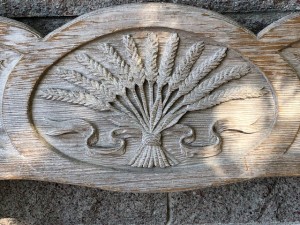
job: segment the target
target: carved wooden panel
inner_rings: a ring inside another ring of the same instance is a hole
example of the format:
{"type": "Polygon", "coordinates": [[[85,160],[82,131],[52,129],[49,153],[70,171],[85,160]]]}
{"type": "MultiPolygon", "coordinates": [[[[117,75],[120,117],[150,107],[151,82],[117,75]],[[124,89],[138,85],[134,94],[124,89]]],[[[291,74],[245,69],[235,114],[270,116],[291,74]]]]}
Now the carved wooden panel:
{"type": "Polygon", "coordinates": [[[2,119],[1,124],[0,179],[33,179],[69,183],[123,191],[172,191],[196,188],[264,176],[299,176],[300,172],[299,102],[300,98],[299,66],[300,54],[300,15],[294,15],[274,23],[256,36],[228,19],[212,12],[191,7],[168,4],[139,4],[106,9],[85,15],[42,38],[26,27],[11,21],[2,20],[0,24],[0,64],[2,119]]]}

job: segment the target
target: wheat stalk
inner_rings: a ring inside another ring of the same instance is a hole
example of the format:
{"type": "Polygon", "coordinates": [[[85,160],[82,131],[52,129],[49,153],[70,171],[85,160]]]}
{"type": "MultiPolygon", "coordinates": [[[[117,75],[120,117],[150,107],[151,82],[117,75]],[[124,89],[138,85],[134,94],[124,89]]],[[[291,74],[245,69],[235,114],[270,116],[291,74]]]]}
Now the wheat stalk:
{"type": "Polygon", "coordinates": [[[100,111],[104,111],[109,110],[112,108],[105,101],[95,97],[96,96],[87,93],[76,91],[70,91],[62,89],[58,89],[50,88],[52,89],[47,89],[41,92],[40,96],[46,99],[50,100],[54,100],[76,104],[82,105],[95,110],[100,111]]]}
{"type": "Polygon", "coordinates": [[[168,78],[170,77],[175,64],[175,60],[179,44],[179,38],[177,34],[175,33],[171,35],[167,41],[166,45],[163,52],[161,62],[159,68],[159,76],[157,82],[158,86],[161,87],[168,83],[168,78]]]}
{"type": "Polygon", "coordinates": [[[103,94],[101,91],[101,83],[95,80],[90,79],[85,76],[79,72],[74,70],[68,70],[60,68],[57,71],[60,77],[61,77],[68,82],[76,85],[90,91],[91,92],[101,94],[99,95],[103,94]]]}
{"type": "Polygon", "coordinates": [[[155,126],[160,118],[161,118],[162,114],[163,107],[162,104],[162,99],[160,99],[156,101],[153,106],[151,111],[154,112],[149,115],[151,115],[150,118],[150,123],[149,125],[152,132],[155,127],[155,126]]]}
{"type": "Polygon", "coordinates": [[[125,35],[124,37],[123,35],[123,41],[130,63],[130,72],[132,73],[135,83],[139,86],[141,86],[143,84],[145,76],[144,78],[144,75],[145,73],[144,68],[143,61],[139,54],[138,55],[138,50],[135,42],[133,38],[129,35],[125,35]]]}
{"type": "Polygon", "coordinates": [[[172,73],[179,44],[179,39],[178,35],[174,32],[168,39],[165,47],[163,52],[159,68],[159,75],[156,82],[157,84],[156,99],[154,103],[151,111],[150,114],[151,128],[154,124],[152,123],[156,120],[157,116],[157,113],[158,107],[162,98],[162,89],[164,85],[166,85],[172,73]]]}
{"type": "Polygon", "coordinates": [[[235,87],[233,88],[228,88],[224,90],[217,90],[212,93],[209,95],[203,98],[199,101],[192,104],[186,106],[186,111],[204,110],[228,101],[245,99],[252,98],[257,98],[262,96],[270,92],[266,89],[262,87],[235,87]]]}
{"type": "Polygon", "coordinates": [[[176,90],[179,86],[181,81],[182,81],[188,76],[190,72],[192,67],[201,54],[204,49],[204,44],[203,42],[199,42],[194,44],[193,44],[187,52],[184,58],[180,63],[176,69],[174,73],[169,81],[169,86],[171,91],[176,90]]]}
{"type": "Polygon", "coordinates": [[[90,71],[92,72],[92,76],[93,75],[101,80],[111,81],[115,79],[113,75],[102,65],[98,62],[90,57],[89,55],[84,53],[81,53],[76,55],[76,58],[80,64],[81,63],[84,66],[90,71]]]}
{"type": "Polygon", "coordinates": [[[153,94],[153,85],[158,75],[157,59],[158,55],[158,36],[153,33],[149,33],[146,39],[145,48],[145,76],[148,82],[149,98],[149,108],[150,110],[153,106],[154,97],[153,94]]]}
{"type": "Polygon", "coordinates": [[[197,66],[190,74],[190,75],[185,78],[181,83],[178,88],[178,92],[176,94],[164,109],[163,115],[164,114],[168,113],[167,112],[180,97],[187,94],[198,85],[199,81],[201,80],[213,70],[220,65],[220,64],[224,59],[226,55],[227,48],[219,48],[213,55],[209,57],[197,66]]]}
{"type": "Polygon", "coordinates": [[[110,45],[107,43],[105,43],[98,46],[99,51],[100,50],[103,51],[104,54],[107,59],[115,65],[118,69],[119,73],[118,75],[127,75],[129,72],[130,68],[129,66],[116,50],[110,45]]]}
{"type": "Polygon", "coordinates": [[[144,112],[143,111],[139,111],[141,112],[143,117],[141,117],[138,111],[132,103],[128,97],[129,96],[124,96],[124,98],[127,104],[132,111],[138,119],[146,128],[147,129],[149,128],[149,124],[144,112]]]}
{"type": "Polygon", "coordinates": [[[190,47],[185,56],[183,60],[180,62],[175,71],[171,77],[168,83],[168,88],[166,96],[163,102],[164,106],[167,102],[172,92],[173,91],[177,89],[180,85],[180,84],[189,74],[193,66],[200,56],[201,54],[204,49],[204,42],[197,42],[190,47]]]}
{"type": "Polygon", "coordinates": [[[155,82],[158,75],[157,59],[158,55],[158,36],[153,33],[149,33],[146,39],[145,46],[145,77],[148,81],[152,83],[155,82]]]}
{"type": "Polygon", "coordinates": [[[178,88],[178,92],[177,95],[180,96],[186,95],[188,93],[195,87],[196,87],[199,81],[201,80],[213,70],[217,68],[224,59],[226,55],[227,48],[220,48],[211,56],[206,59],[194,70],[191,73],[180,85],[178,88]]]}
{"type": "Polygon", "coordinates": [[[138,86],[141,94],[142,103],[140,102],[136,92],[135,88],[132,89],[135,100],[139,107],[141,112],[142,112],[145,120],[149,119],[148,107],[147,106],[145,94],[143,87],[143,85],[145,77],[145,72],[142,58],[140,56],[138,53],[138,49],[134,40],[130,35],[126,35],[124,36],[123,37],[123,42],[126,49],[127,54],[130,60],[130,73],[132,74],[134,81],[138,86]]]}
{"type": "Polygon", "coordinates": [[[244,66],[235,66],[228,68],[226,68],[220,72],[202,82],[189,93],[188,94],[184,96],[183,103],[181,104],[185,105],[190,104],[196,101],[197,101],[215,89],[228,82],[235,79],[238,79],[244,76],[249,73],[250,69],[250,67],[246,65],[242,65],[244,66]]]}
{"type": "Polygon", "coordinates": [[[131,118],[135,119],[136,123],[141,125],[143,129],[147,129],[148,127],[148,126],[145,122],[143,118],[140,116],[138,112],[134,106],[131,102],[126,95],[123,97],[129,108],[128,110],[126,107],[126,106],[122,104],[119,100],[117,100],[114,102],[121,110],[118,112],[123,113],[124,113],[131,117],[131,118]]]}
{"type": "Polygon", "coordinates": [[[236,87],[234,88],[228,88],[224,90],[216,90],[211,94],[205,97],[198,102],[195,102],[194,104],[183,106],[178,110],[166,115],[159,127],[156,131],[161,131],[169,127],[169,123],[171,123],[175,118],[179,119],[189,111],[204,110],[213,107],[222,103],[234,100],[242,100],[252,98],[258,98],[270,92],[263,87],[236,87]]]}

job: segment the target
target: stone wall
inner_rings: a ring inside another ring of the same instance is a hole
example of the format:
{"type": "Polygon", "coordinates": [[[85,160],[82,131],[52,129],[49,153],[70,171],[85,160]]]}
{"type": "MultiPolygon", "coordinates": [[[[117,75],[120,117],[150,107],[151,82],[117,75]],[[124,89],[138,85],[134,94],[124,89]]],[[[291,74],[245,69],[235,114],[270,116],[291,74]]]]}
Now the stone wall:
{"type": "MultiPolygon", "coordinates": [[[[31,181],[0,181],[0,224],[53,224],[57,225],[80,224],[145,224],[149,225],[156,224],[227,224],[232,223],[291,224],[300,224],[300,178],[265,178],[234,184],[192,191],[166,194],[168,193],[139,194],[135,193],[118,193],[96,189],[51,183],[31,181]]],[[[78,16],[96,9],[115,5],[148,1],[118,0],[74,0],[70,1],[48,0],[0,0],[0,15],[18,20],[31,26],[44,35],[78,16]]],[[[230,17],[256,33],[271,23],[289,14],[300,10],[300,0],[294,0],[174,0],[164,1],[180,4],[192,5],[209,9],[230,17]]]]}

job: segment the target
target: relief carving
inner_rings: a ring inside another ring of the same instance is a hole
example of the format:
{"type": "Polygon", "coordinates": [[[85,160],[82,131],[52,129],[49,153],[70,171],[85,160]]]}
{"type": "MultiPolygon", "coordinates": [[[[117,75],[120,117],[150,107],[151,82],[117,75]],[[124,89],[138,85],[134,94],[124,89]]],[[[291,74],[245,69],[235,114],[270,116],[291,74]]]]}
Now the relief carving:
{"type": "Polygon", "coordinates": [[[53,136],[61,135],[71,132],[87,132],[86,137],[87,154],[97,157],[103,155],[123,155],[126,151],[126,138],[141,136],[141,142],[128,164],[134,167],[159,167],[163,168],[176,165],[180,162],[174,157],[164,145],[162,137],[163,132],[168,131],[168,136],[177,131],[182,133],[179,143],[182,153],[187,157],[192,157],[196,154],[201,157],[210,157],[219,154],[222,150],[222,139],[220,135],[223,131],[230,130],[246,133],[256,132],[229,128],[226,121],[222,120],[211,123],[208,144],[199,146],[191,144],[195,141],[195,135],[192,127],[180,123],[181,118],[190,112],[205,110],[226,102],[234,100],[243,100],[261,97],[269,92],[268,87],[249,85],[223,87],[227,83],[239,79],[247,75],[251,69],[247,62],[225,66],[218,70],[222,62],[226,60],[227,48],[220,46],[203,59],[199,59],[207,45],[203,41],[197,42],[185,50],[185,55],[176,61],[177,54],[180,43],[179,35],[174,33],[169,36],[164,47],[160,49],[158,36],[154,33],[149,33],[144,41],[144,46],[140,49],[132,35],[123,35],[123,47],[126,53],[126,58],[122,57],[116,49],[109,43],[99,44],[99,51],[105,54],[106,60],[112,64],[117,72],[112,72],[93,57],[87,53],[77,54],[76,59],[88,72],[87,74],[69,68],[61,67],[56,71],[60,78],[77,87],[75,90],[60,88],[51,88],[43,89],[40,93],[41,97],[48,100],[59,101],[88,107],[100,113],[110,110],[111,114],[107,119],[117,127],[109,133],[114,145],[110,147],[98,145],[98,135],[97,128],[85,120],[77,118],[66,122],[49,120],[48,122],[53,128],[47,134],[53,136]]]}
{"type": "Polygon", "coordinates": [[[271,25],[256,36],[229,19],[215,13],[196,8],[173,4],[152,3],[148,4],[137,4],[108,8],[77,18],[43,38],[26,26],[16,22],[2,18],[0,22],[0,179],[22,179],[39,180],[97,187],[109,190],[129,192],[156,192],[189,190],[267,176],[299,176],[300,122],[299,106],[300,92],[299,76],[300,72],[300,16],[292,15],[271,25]]]}

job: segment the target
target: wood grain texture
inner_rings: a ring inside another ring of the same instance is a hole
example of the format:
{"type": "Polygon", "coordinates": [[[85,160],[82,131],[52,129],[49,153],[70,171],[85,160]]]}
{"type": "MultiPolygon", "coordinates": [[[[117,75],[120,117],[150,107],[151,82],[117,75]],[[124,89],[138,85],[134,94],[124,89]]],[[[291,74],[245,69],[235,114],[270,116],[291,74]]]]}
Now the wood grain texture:
{"type": "Polygon", "coordinates": [[[273,24],[257,36],[224,17],[212,12],[191,7],[155,3],[121,6],[93,12],[78,18],[56,30],[42,39],[30,29],[2,19],[0,41],[3,46],[3,57],[10,54],[13,59],[6,70],[1,70],[2,110],[3,128],[1,140],[0,179],[26,179],[43,180],[97,187],[118,191],[135,191],[144,192],[185,190],[264,176],[300,176],[299,126],[300,122],[299,106],[300,92],[298,57],[300,34],[300,15],[292,15],[273,24]]]}

